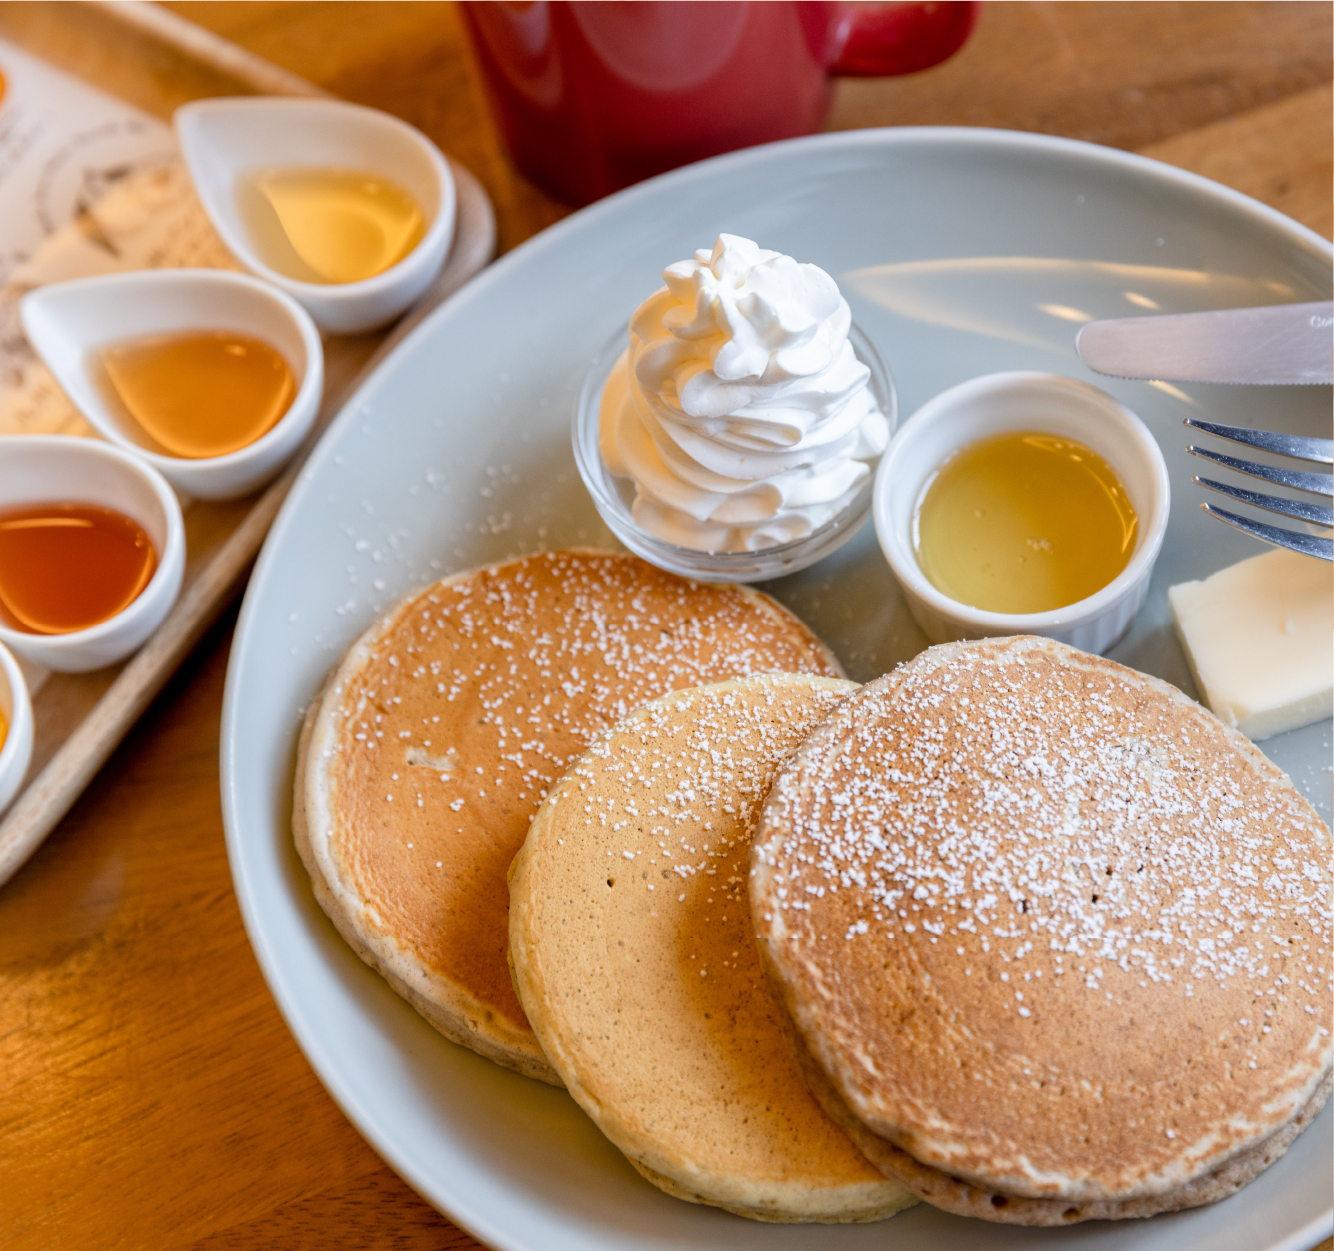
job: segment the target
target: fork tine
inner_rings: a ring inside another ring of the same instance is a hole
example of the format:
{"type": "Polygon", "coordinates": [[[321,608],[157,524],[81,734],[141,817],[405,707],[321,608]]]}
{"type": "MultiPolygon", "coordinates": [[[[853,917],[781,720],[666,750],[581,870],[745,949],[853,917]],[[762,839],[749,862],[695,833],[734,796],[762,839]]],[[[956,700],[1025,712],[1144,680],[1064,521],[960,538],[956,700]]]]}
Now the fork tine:
{"type": "Polygon", "coordinates": [[[1194,482],[1225,494],[1243,503],[1325,527],[1334,527],[1334,508],[1309,502],[1264,494],[1236,486],[1201,477],[1195,475],[1194,482]]]}
{"type": "Polygon", "coordinates": [[[1289,530],[1243,517],[1205,502],[1201,507],[1212,516],[1266,542],[1334,563],[1334,540],[1289,530]]]}
{"type": "Polygon", "coordinates": [[[1263,450],[1304,460],[1334,464],[1334,440],[1290,435],[1267,431],[1214,423],[1193,418],[1186,418],[1183,424],[1206,433],[1263,450]]]}
{"type": "Polygon", "coordinates": [[[1327,496],[1334,496],[1334,478],[1328,475],[1247,461],[1190,445],[1187,451],[1228,468],[1273,482],[1279,485],[1327,496]]]}

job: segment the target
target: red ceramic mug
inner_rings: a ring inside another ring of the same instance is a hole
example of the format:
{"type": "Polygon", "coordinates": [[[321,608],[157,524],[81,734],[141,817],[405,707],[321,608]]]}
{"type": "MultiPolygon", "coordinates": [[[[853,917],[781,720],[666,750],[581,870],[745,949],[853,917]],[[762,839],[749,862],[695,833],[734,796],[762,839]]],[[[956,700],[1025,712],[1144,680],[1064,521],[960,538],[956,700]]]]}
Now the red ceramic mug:
{"type": "Polygon", "coordinates": [[[582,204],[676,166],[738,148],[814,132],[822,124],[832,95],[828,75],[883,76],[916,72],[946,59],[964,43],[975,21],[979,4],[947,0],[885,4],[845,4],[817,0],[581,2],[566,0],[472,0],[462,6],[497,115],[517,165],[532,181],[568,203],[582,204]]]}

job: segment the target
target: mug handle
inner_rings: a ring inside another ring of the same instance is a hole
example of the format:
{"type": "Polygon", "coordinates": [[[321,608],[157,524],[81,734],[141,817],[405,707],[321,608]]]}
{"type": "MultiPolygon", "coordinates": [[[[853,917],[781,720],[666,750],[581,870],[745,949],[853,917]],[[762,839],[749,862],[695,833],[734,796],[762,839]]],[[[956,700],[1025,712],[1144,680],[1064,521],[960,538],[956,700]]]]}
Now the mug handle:
{"type": "Polygon", "coordinates": [[[981,7],[980,0],[926,0],[917,3],[841,4],[830,28],[827,58],[829,73],[840,76],[873,77],[908,74],[933,66],[948,58],[961,47],[975,26],[981,7]]]}

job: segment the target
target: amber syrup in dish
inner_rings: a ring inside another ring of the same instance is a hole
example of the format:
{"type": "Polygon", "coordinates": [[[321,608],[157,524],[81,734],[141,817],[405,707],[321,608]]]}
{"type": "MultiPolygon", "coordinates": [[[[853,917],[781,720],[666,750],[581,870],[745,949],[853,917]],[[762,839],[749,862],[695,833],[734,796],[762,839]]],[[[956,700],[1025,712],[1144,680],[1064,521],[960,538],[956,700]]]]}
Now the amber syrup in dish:
{"type": "Polygon", "coordinates": [[[71,633],[96,625],[120,613],[144,590],[157,568],[157,554],[147,534],[137,522],[117,511],[100,506],[75,503],[52,503],[0,511],[0,618],[13,629],[35,634],[52,635],[71,633]]]}
{"type": "Polygon", "coordinates": [[[1134,550],[1138,527],[1137,514],[1117,474],[1099,454],[1074,440],[1038,431],[1017,431],[983,439],[962,448],[945,461],[928,484],[913,523],[914,550],[923,573],[936,589],[956,601],[988,612],[1023,614],[1050,611],[1087,598],[1112,581],[1126,566],[1134,550]]]}
{"type": "Polygon", "coordinates": [[[242,176],[238,188],[238,204],[257,251],[267,264],[289,278],[313,283],[340,284],[361,281],[389,269],[408,255],[425,234],[426,219],[418,203],[406,190],[390,179],[351,169],[316,167],[261,169],[242,176]]]}
{"type": "Polygon", "coordinates": [[[288,409],[297,390],[294,374],[284,357],[265,341],[235,331],[207,330],[149,336],[105,347],[100,354],[106,373],[125,408],[158,448],[172,456],[191,459],[222,456],[248,446],[270,430],[288,409]]]}

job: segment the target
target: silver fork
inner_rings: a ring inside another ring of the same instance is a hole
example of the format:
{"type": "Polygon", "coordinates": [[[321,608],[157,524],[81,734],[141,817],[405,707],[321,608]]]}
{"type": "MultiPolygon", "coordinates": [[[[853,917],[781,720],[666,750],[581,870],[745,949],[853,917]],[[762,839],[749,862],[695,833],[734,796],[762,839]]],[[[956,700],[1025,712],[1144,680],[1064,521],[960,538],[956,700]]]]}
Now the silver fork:
{"type": "MultiPolygon", "coordinates": [[[[1202,432],[1265,451],[1313,462],[1334,464],[1334,440],[1297,436],[1225,425],[1187,418],[1184,424],[1202,432]]],[[[1248,461],[1189,444],[1187,451],[1224,467],[1284,486],[1328,498],[1334,496],[1331,475],[1248,461]]],[[[1334,562],[1334,539],[1295,531],[1251,519],[1206,502],[1202,506],[1207,513],[1263,541],[1334,562]]],[[[1328,528],[1334,526],[1334,507],[1266,494],[1196,476],[1193,481],[1241,502],[1328,528]]]]}

